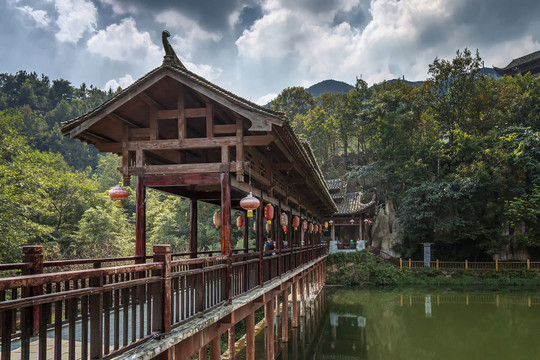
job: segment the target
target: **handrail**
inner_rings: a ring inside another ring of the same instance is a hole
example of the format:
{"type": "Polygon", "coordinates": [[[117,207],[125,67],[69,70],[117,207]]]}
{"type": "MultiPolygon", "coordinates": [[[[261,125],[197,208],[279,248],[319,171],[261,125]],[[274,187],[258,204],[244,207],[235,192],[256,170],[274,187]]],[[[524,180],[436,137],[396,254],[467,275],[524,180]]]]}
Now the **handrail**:
{"type": "Polygon", "coordinates": [[[60,344],[64,327],[68,328],[70,353],[84,351],[91,358],[113,357],[147,340],[158,333],[167,333],[170,329],[227,302],[311,261],[324,257],[327,253],[326,243],[305,246],[267,251],[235,253],[210,257],[188,258],[172,260],[170,246],[156,245],[151,262],[46,273],[42,273],[44,267],[59,267],[92,263],[99,266],[125,261],[140,261],[142,257],[67,260],[63,261],[42,262],[42,250],[25,252],[26,259],[34,259],[17,264],[3,264],[0,270],[22,270],[24,275],[0,278],[0,311],[2,360],[10,358],[11,341],[20,341],[21,358],[29,358],[31,335],[38,335],[40,351],[46,351],[47,337],[54,333],[55,353],[62,350],[60,344]],[[81,348],[75,348],[75,332],[80,335],[81,348]],[[127,329],[137,329],[128,335],[127,329]]]}

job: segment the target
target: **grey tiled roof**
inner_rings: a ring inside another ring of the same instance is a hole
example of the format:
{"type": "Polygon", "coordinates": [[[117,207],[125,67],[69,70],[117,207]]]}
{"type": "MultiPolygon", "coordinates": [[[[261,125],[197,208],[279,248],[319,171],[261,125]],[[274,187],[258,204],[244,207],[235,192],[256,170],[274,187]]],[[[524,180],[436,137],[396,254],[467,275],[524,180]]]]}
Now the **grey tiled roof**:
{"type": "Polygon", "coordinates": [[[354,192],[352,193],[348,193],[343,196],[343,200],[338,204],[337,203],[338,210],[336,214],[353,214],[360,213],[369,208],[375,205],[375,201],[374,199],[367,203],[361,203],[362,197],[362,192],[354,192]]]}
{"type": "Polygon", "coordinates": [[[512,69],[514,68],[535,60],[540,60],[540,51],[537,51],[530,54],[515,59],[511,62],[504,68],[502,69],[512,69]]]}

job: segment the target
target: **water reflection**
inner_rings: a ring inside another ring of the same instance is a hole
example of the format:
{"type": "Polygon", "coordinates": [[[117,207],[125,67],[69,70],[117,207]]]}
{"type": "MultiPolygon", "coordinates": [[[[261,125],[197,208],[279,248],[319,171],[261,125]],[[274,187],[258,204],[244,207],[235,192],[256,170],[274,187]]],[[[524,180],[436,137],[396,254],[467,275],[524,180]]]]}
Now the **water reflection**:
{"type": "MultiPolygon", "coordinates": [[[[540,343],[537,336],[540,331],[540,292],[499,294],[495,293],[468,293],[452,291],[423,293],[415,290],[381,291],[330,289],[321,294],[306,311],[306,316],[300,319],[298,328],[289,327],[289,343],[276,342],[276,352],[281,360],[324,359],[458,359],[464,358],[479,359],[540,359],[540,343]]],[[[264,330],[257,338],[256,359],[264,358],[264,330]]],[[[281,338],[281,319],[275,319],[276,340],[281,338]]],[[[238,359],[245,358],[240,353],[238,359]]]]}

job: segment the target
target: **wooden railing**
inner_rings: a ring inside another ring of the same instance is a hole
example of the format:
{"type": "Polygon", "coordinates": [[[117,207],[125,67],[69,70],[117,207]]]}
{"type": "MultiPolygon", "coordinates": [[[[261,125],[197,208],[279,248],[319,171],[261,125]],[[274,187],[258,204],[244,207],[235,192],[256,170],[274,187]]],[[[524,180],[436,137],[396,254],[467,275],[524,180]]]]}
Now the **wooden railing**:
{"type": "Polygon", "coordinates": [[[410,259],[404,259],[395,257],[379,249],[370,246],[369,251],[374,254],[381,257],[384,261],[401,268],[418,269],[427,268],[431,268],[439,270],[492,271],[513,271],[536,270],[540,270],[540,262],[532,262],[529,260],[523,261],[501,262],[497,260],[493,262],[469,262],[468,260],[462,261],[440,261],[437,259],[431,262],[428,267],[424,261],[414,261],[410,259]]]}
{"type": "Polygon", "coordinates": [[[327,254],[327,243],[310,246],[264,252],[235,253],[229,256],[215,256],[189,259],[189,254],[179,256],[170,252],[170,245],[155,245],[153,257],[144,262],[138,256],[118,259],[95,259],[43,262],[41,247],[31,246],[24,249],[23,263],[17,264],[3,264],[0,270],[19,271],[24,275],[0,278],[0,288],[1,360],[11,359],[12,351],[19,352],[15,358],[28,359],[35,358],[46,359],[52,347],[54,358],[60,358],[65,351],[69,359],[108,358],[122,353],[187,321],[254,289],[275,278],[315,259],[327,254]],[[75,266],[90,266],[84,270],[70,270],[75,266]],[[57,270],[49,273],[44,272],[44,268],[57,270]]]}
{"type": "Polygon", "coordinates": [[[533,262],[529,260],[525,261],[499,262],[500,261],[488,262],[469,262],[468,260],[462,261],[438,261],[440,260],[431,261],[429,267],[422,261],[416,261],[399,259],[400,264],[399,266],[411,269],[415,269],[430,268],[438,270],[452,270],[475,271],[521,271],[540,270],[540,262],[533,262]]]}

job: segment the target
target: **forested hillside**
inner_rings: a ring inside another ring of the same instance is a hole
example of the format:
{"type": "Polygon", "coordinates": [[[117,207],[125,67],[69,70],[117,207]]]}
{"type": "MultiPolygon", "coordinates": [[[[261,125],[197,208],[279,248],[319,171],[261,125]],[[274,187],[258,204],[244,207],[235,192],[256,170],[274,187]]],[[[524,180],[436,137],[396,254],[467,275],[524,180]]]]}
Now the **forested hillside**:
{"type": "MultiPolygon", "coordinates": [[[[128,255],[134,255],[134,194],[124,201],[124,206],[118,209],[107,195],[107,190],[121,182],[121,177],[117,169],[120,159],[117,155],[101,154],[93,147],[60,135],[60,123],[85,113],[108,99],[114,93],[83,84],[77,89],[64,79],[51,81],[45,76],[21,71],[16,74],[0,74],[0,263],[18,262],[21,258],[22,246],[26,244],[44,245],[45,259],[104,257],[128,255]]],[[[181,199],[150,191],[148,195],[148,247],[155,243],[172,243],[174,252],[186,250],[188,242],[187,216],[190,202],[181,199]]],[[[199,207],[199,243],[203,249],[219,248],[219,234],[211,222],[214,206],[201,203],[199,207]]]]}
{"type": "MultiPolygon", "coordinates": [[[[499,254],[524,254],[538,259],[540,253],[540,80],[529,76],[499,79],[479,74],[481,59],[466,50],[450,61],[435,59],[429,68],[430,78],[420,86],[413,87],[401,81],[380,83],[369,88],[363,80],[357,80],[355,88],[347,93],[325,93],[316,97],[301,87],[286,88],[270,106],[286,112],[297,134],[308,139],[327,179],[343,177],[376,194],[381,210],[389,206],[396,210],[396,225],[391,229],[398,232],[400,241],[393,245],[395,251],[406,257],[419,253],[421,242],[434,242],[439,259],[487,259],[499,254]]],[[[16,74],[0,74],[0,263],[19,261],[23,244],[40,244],[45,247],[45,259],[129,255],[134,253],[134,196],[130,196],[119,209],[106,195],[107,190],[120,183],[119,156],[99,154],[93,147],[60,135],[59,122],[81,115],[114,95],[84,84],[75,89],[67,80],[53,80],[22,71],[16,74]]],[[[149,247],[154,243],[172,243],[174,252],[188,249],[188,201],[155,192],[148,192],[147,234],[149,247]]],[[[212,225],[211,216],[216,207],[200,202],[199,207],[199,243],[203,249],[219,248],[219,233],[212,225]]],[[[241,233],[235,230],[232,235],[238,244],[241,233]]]]}
{"type": "Polygon", "coordinates": [[[540,248],[540,79],[527,76],[499,78],[481,75],[481,58],[465,49],[452,60],[435,59],[429,68],[430,78],[420,86],[413,87],[401,81],[380,83],[369,88],[363,80],[357,80],[355,89],[346,94],[324,94],[315,98],[301,87],[286,88],[272,103],[272,108],[287,112],[297,133],[308,139],[327,179],[343,177],[362,186],[364,190],[376,192],[381,209],[396,209],[397,227],[374,226],[372,232],[397,230],[399,240],[392,246],[395,252],[405,257],[420,255],[420,243],[432,241],[440,259],[489,259],[496,255],[502,259],[516,257],[538,257],[540,248]]]}

